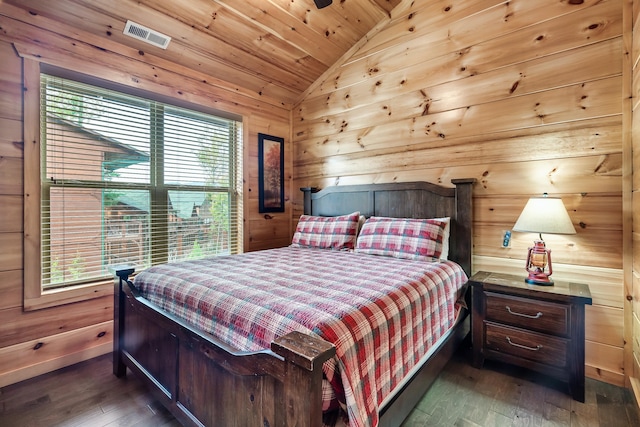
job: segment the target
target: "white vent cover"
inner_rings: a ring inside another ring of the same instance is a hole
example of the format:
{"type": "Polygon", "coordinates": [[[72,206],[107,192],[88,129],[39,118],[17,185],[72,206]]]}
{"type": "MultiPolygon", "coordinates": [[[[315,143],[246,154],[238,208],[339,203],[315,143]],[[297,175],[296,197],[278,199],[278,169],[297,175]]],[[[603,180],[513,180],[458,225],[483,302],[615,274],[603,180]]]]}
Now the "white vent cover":
{"type": "Polygon", "coordinates": [[[141,25],[128,20],[124,29],[123,33],[131,37],[141,40],[158,47],[166,49],[172,37],[165,35],[141,25]]]}

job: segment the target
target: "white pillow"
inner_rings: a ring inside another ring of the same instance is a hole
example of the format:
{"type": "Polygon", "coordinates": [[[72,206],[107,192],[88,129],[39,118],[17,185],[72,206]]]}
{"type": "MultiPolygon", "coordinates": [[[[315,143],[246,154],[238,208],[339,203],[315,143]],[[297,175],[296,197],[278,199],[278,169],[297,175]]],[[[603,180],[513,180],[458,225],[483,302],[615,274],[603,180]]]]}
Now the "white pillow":
{"type": "Polygon", "coordinates": [[[447,260],[448,258],[449,247],[450,225],[450,217],[442,217],[440,218],[434,218],[434,219],[446,222],[446,225],[443,233],[443,237],[442,252],[440,258],[442,260],[447,260]]]}

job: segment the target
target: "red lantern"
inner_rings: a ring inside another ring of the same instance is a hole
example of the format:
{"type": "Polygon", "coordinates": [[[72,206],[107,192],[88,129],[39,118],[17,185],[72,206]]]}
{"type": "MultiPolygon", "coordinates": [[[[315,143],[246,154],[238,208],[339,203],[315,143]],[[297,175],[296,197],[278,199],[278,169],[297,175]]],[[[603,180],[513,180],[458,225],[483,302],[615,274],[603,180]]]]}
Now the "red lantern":
{"type": "Polygon", "coordinates": [[[528,283],[542,285],[553,285],[554,283],[549,277],[552,273],[551,251],[547,249],[543,240],[534,240],[534,247],[529,247],[526,263],[526,269],[529,274],[525,281],[528,283]]]}

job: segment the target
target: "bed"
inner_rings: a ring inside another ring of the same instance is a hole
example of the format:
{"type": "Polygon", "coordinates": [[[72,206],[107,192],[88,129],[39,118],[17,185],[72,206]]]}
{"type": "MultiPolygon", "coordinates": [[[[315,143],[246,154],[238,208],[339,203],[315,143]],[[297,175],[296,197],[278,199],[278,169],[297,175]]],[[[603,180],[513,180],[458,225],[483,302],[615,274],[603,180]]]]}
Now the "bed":
{"type": "MultiPolygon", "coordinates": [[[[280,335],[272,331],[272,335],[257,333],[267,344],[264,349],[237,350],[237,338],[225,339],[206,332],[206,324],[200,324],[178,310],[173,312],[152,296],[143,296],[144,283],[134,285],[130,278],[134,269],[122,268],[116,272],[114,303],[114,340],[113,369],[116,376],[124,376],[128,369],[143,378],[163,404],[185,425],[202,426],[323,426],[327,421],[327,367],[337,363],[346,371],[342,362],[342,347],[333,344],[313,332],[318,320],[312,318],[310,328],[273,329],[285,331],[280,335]]],[[[441,263],[451,269],[458,269],[468,276],[471,272],[472,230],[472,179],[452,180],[453,188],[422,182],[329,187],[321,191],[304,187],[304,214],[316,217],[336,217],[357,212],[365,217],[406,218],[450,218],[448,260],[441,263]]],[[[422,353],[411,368],[393,383],[393,392],[375,400],[374,415],[369,407],[355,425],[395,426],[401,423],[427,389],[469,331],[469,319],[463,304],[458,302],[454,326],[441,333],[442,337],[422,353]]],[[[308,250],[294,247],[265,251],[270,256],[292,259],[291,251],[302,254],[295,269],[298,278],[308,276],[313,283],[315,259],[337,266],[339,256],[343,258],[354,257],[353,252],[323,251],[322,256],[308,255],[308,250]]],[[[169,282],[172,274],[180,279],[174,290],[185,289],[197,269],[191,266],[182,274],[170,273],[154,280],[169,282]]],[[[263,255],[250,253],[243,256],[241,264],[263,255]]],[[[348,411],[361,410],[350,397],[348,411]]],[[[333,397],[344,403],[344,396],[333,397]]],[[[352,387],[348,386],[349,396],[353,393],[352,387]]],[[[371,259],[377,255],[364,254],[371,259]]],[[[363,374],[361,383],[367,383],[363,374]]]]}

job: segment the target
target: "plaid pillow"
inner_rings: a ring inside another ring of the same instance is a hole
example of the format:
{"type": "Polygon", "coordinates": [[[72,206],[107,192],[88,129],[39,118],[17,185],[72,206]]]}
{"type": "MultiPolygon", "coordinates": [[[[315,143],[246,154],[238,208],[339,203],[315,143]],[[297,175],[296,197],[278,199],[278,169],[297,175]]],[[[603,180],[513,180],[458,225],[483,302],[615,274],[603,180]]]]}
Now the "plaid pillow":
{"type": "Polygon", "coordinates": [[[370,217],[363,226],[358,237],[355,251],[361,253],[388,256],[405,259],[431,261],[439,259],[442,255],[444,235],[447,222],[440,219],[418,219],[400,218],[370,217]]]}
{"type": "Polygon", "coordinates": [[[327,249],[346,250],[354,249],[359,217],[359,212],[355,212],[348,215],[329,217],[302,215],[299,220],[292,242],[292,247],[307,247],[327,249]]]}

